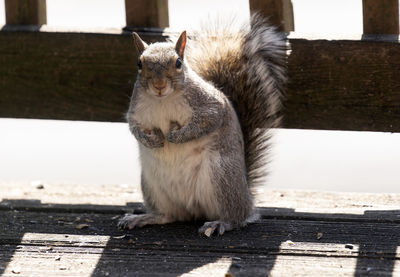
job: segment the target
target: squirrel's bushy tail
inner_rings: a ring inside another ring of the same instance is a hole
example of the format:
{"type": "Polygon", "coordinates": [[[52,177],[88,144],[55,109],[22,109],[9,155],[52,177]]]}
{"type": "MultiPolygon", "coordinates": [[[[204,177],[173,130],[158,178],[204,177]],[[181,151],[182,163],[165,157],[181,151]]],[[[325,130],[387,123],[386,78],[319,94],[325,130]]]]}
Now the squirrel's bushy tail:
{"type": "Polygon", "coordinates": [[[239,118],[242,127],[245,144],[245,157],[249,183],[252,188],[262,182],[266,174],[265,167],[267,161],[266,156],[269,145],[269,128],[278,127],[281,117],[280,112],[286,79],[286,54],[287,46],[285,37],[276,31],[274,27],[268,25],[262,17],[256,14],[251,17],[250,22],[239,30],[232,30],[229,23],[225,23],[224,26],[215,26],[195,35],[188,43],[185,56],[193,70],[206,80],[212,83],[231,99],[239,118]]]}

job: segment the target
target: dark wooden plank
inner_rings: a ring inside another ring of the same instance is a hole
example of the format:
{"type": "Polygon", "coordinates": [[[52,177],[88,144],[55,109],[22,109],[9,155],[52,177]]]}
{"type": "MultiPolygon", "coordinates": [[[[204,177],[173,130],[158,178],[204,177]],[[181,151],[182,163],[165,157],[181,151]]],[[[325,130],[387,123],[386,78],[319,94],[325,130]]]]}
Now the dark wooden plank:
{"type": "Polygon", "coordinates": [[[127,26],[144,27],[168,27],[169,23],[168,0],[125,0],[126,20],[127,26]]]}
{"type": "Polygon", "coordinates": [[[369,274],[373,276],[400,275],[398,248],[400,244],[399,229],[399,194],[375,194],[260,190],[258,206],[262,207],[263,219],[245,228],[209,238],[198,235],[197,229],[203,222],[176,223],[160,226],[151,226],[129,231],[117,230],[116,225],[121,213],[136,207],[135,212],[141,212],[138,202],[127,208],[122,207],[127,201],[140,201],[138,186],[99,185],[85,186],[46,184],[41,189],[25,184],[2,184],[0,204],[0,275],[8,276],[17,274],[21,276],[70,276],[127,276],[131,275],[150,276],[175,276],[183,274],[221,276],[228,272],[236,276],[358,276],[369,274]]]}
{"type": "Polygon", "coordinates": [[[400,228],[399,224],[391,223],[349,222],[338,221],[334,222],[307,220],[264,219],[257,223],[251,224],[245,228],[228,232],[222,236],[213,236],[209,238],[197,234],[197,228],[201,226],[202,222],[173,223],[160,226],[147,226],[143,228],[127,231],[117,229],[117,222],[120,215],[112,215],[96,213],[62,213],[1,211],[0,221],[1,225],[0,244],[43,245],[54,245],[62,247],[80,246],[85,247],[104,247],[131,248],[127,240],[131,239],[135,241],[134,246],[143,249],[162,249],[171,251],[189,249],[196,251],[206,251],[226,253],[268,254],[295,254],[328,256],[357,257],[361,246],[369,248],[370,253],[364,252],[372,257],[391,256],[400,257],[395,248],[399,246],[400,238],[397,234],[400,228]],[[88,236],[92,239],[82,240],[81,236],[88,236]],[[80,224],[88,226],[79,230],[80,224]],[[374,249],[383,249],[378,251],[374,252],[374,249]]]}
{"type": "Polygon", "coordinates": [[[24,24],[41,25],[47,23],[46,8],[46,0],[5,0],[6,24],[24,24]]]}
{"type": "MultiPolygon", "coordinates": [[[[136,74],[136,56],[129,32],[119,34],[40,32],[27,28],[7,28],[0,32],[0,117],[44,118],[78,120],[123,121],[136,74]],[[16,29],[26,31],[15,32],[16,29]]],[[[284,127],[293,128],[347,130],[379,131],[400,132],[400,54],[398,42],[379,40],[311,40],[290,38],[292,50],[288,60],[289,76],[288,94],[284,114],[284,127]]],[[[142,29],[140,34],[146,41],[164,40],[168,34],[152,29],[142,29]]]]}
{"type": "Polygon", "coordinates": [[[107,272],[112,276],[125,276],[129,274],[175,276],[196,271],[213,275],[218,272],[230,272],[236,276],[264,276],[271,274],[291,276],[295,274],[311,276],[326,276],[364,274],[370,273],[376,276],[387,274],[398,274],[400,268],[394,264],[399,257],[396,249],[399,245],[398,224],[388,224],[294,220],[263,220],[259,223],[250,225],[246,229],[230,232],[221,237],[200,237],[197,233],[198,224],[180,223],[148,227],[127,232],[116,230],[116,219],[110,215],[75,213],[25,213],[9,211],[0,213],[0,263],[7,274],[11,268],[19,268],[22,274],[28,275],[34,273],[39,275],[74,274],[78,271],[100,276],[107,272]],[[78,224],[88,224],[87,228],[77,229],[78,224]],[[47,264],[47,266],[37,266],[38,262],[47,264]],[[77,259],[83,264],[76,263],[77,259]]]}
{"type": "Polygon", "coordinates": [[[291,0],[250,0],[249,3],[250,8],[250,12],[253,13],[257,12],[266,17],[271,24],[278,26],[279,30],[286,32],[290,32],[295,30],[294,26],[293,5],[291,0]]]}
{"type": "Polygon", "coordinates": [[[340,40],[336,41],[320,40],[311,41],[298,39],[299,40],[291,40],[292,53],[289,57],[289,76],[288,99],[285,105],[286,109],[284,121],[284,126],[292,128],[375,131],[400,132],[400,126],[400,58],[399,43],[368,41],[352,41],[340,40]]]}
{"type": "MultiPolygon", "coordinates": [[[[110,249],[103,252],[97,248],[80,248],[76,247],[68,248],[53,247],[55,253],[50,251],[44,252],[45,246],[41,252],[37,247],[27,247],[23,246],[18,249],[16,259],[7,268],[6,272],[1,276],[17,276],[10,271],[15,267],[20,272],[20,276],[233,276],[354,276],[356,258],[351,258],[283,255],[278,257],[271,255],[246,255],[221,257],[220,253],[204,252],[182,252],[158,250],[153,251],[125,249],[119,250],[114,253],[110,249]],[[224,275],[229,273],[233,275],[224,275]]],[[[373,276],[383,276],[390,273],[385,266],[386,261],[378,261],[374,259],[366,259],[369,264],[368,269],[357,271],[361,274],[373,273],[373,276]]],[[[0,256],[9,249],[0,249],[0,256]]],[[[393,274],[399,274],[397,267],[393,274]]]]}
{"type": "Polygon", "coordinates": [[[0,32],[0,71],[1,117],[28,117],[80,120],[123,121],[128,104],[136,73],[136,56],[130,34],[118,35],[108,34],[71,33],[30,32],[0,32]]]}
{"type": "Polygon", "coordinates": [[[378,1],[374,0],[362,0],[363,8],[363,32],[366,34],[399,34],[399,0],[382,0],[378,1]]]}
{"type": "MultiPolygon", "coordinates": [[[[52,247],[57,253],[40,251],[37,247],[20,247],[17,253],[17,259],[13,261],[2,276],[141,276],[225,276],[228,272],[235,276],[354,276],[357,259],[353,258],[281,255],[277,258],[273,255],[246,255],[221,257],[218,253],[189,252],[179,253],[172,251],[119,250],[115,253],[108,251],[102,253],[98,248],[64,248],[52,247]],[[9,272],[14,268],[20,271],[20,275],[16,275],[9,272]],[[100,255],[100,261],[97,260],[100,255]]],[[[390,276],[391,272],[385,267],[388,262],[365,258],[369,265],[365,270],[356,271],[360,274],[374,276],[390,276]]],[[[397,268],[393,272],[393,277],[400,272],[397,268]]],[[[7,248],[0,252],[7,251],[7,248]]]]}

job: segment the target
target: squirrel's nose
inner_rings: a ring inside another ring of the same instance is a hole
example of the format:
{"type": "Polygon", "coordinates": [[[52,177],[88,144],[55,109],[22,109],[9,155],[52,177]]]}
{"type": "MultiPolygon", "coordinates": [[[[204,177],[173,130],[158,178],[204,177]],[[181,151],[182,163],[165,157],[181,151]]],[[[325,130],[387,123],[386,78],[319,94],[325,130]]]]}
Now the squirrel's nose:
{"type": "Polygon", "coordinates": [[[165,80],[155,80],[153,83],[154,88],[156,88],[158,90],[163,90],[166,86],[167,85],[167,81],[165,80]]]}
{"type": "Polygon", "coordinates": [[[158,90],[162,90],[167,86],[163,85],[154,85],[154,87],[158,90]]]}

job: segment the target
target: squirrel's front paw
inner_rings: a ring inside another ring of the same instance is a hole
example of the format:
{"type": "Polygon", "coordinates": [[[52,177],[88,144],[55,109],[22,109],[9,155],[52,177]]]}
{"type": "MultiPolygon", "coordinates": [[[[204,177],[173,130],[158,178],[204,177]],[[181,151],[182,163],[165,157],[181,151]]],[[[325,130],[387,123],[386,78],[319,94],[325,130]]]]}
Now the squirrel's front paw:
{"type": "Polygon", "coordinates": [[[166,138],[169,142],[174,143],[180,143],[182,142],[182,138],[180,130],[182,127],[178,122],[174,121],[173,120],[170,124],[170,130],[166,138]]]}
{"type": "Polygon", "coordinates": [[[166,139],[170,142],[173,143],[180,143],[181,139],[180,138],[180,134],[177,129],[176,131],[171,130],[167,135],[166,139]]]}
{"type": "Polygon", "coordinates": [[[170,124],[170,132],[172,131],[176,131],[182,128],[182,126],[176,121],[171,121],[170,124]]]}
{"type": "Polygon", "coordinates": [[[156,128],[152,130],[144,130],[143,132],[144,134],[143,139],[140,140],[142,144],[148,148],[162,148],[164,145],[164,141],[165,139],[163,134],[161,130],[157,128],[156,128]]]}

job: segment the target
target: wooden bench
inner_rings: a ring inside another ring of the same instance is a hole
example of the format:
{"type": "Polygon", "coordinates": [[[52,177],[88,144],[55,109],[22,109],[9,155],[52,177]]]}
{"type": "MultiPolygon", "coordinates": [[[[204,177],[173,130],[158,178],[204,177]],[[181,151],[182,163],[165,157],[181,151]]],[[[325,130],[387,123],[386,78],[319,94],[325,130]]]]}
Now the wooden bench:
{"type": "MultiPolygon", "coordinates": [[[[244,229],[209,238],[196,234],[201,222],[168,224],[164,226],[151,226],[127,232],[116,229],[117,219],[125,212],[143,213],[142,201],[138,184],[131,186],[108,185],[68,186],[55,184],[40,186],[0,184],[0,275],[5,276],[193,276],[392,276],[399,275],[400,217],[400,194],[375,194],[261,190],[257,204],[263,220],[244,229]]],[[[127,108],[136,72],[136,58],[130,34],[131,30],[138,31],[147,42],[163,40],[174,30],[168,29],[167,0],[141,1],[126,0],[127,27],[120,31],[100,30],[96,32],[64,31],[46,26],[46,0],[6,0],[6,25],[0,30],[0,117],[112,121],[122,121],[127,108]]],[[[320,38],[307,38],[295,34],[288,37],[292,50],[288,58],[289,80],[284,127],[341,130],[400,131],[400,61],[398,0],[363,0],[364,34],[356,38],[331,40],[320,38]]],[[[294,29],[291,1],[285,0],[251,1],[250,8],[272,16],[271,21],[287,32],[294,29]]]]}

